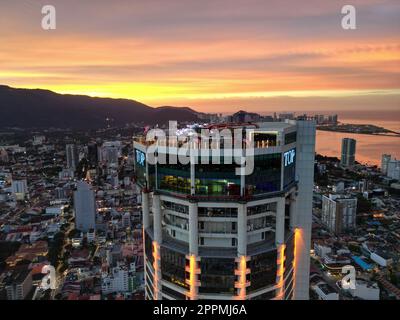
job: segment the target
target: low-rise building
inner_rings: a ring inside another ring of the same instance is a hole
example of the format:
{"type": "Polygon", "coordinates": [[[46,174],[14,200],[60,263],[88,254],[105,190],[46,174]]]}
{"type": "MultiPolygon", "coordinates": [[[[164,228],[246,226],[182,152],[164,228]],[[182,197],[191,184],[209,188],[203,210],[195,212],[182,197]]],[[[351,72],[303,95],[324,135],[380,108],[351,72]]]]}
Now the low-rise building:
{"type": "Polygon", "coordinates": [[[326,283],[322,281],[312,286],[312,288],[318,296],[320,300],[339,300],[339,295],[337,291],[326,283]]]}
{"type": "Polygon", "coordinates": [[[356,226],[357,199],[343,196],[330,194],[329,196],[323,195],[322,200],[322,214],[321,219],[322,221],[328,229],[336,234],[341,234],[347,231],[354,230],[356,226]]]}
{"type": "Polygon", "coordinates": [[[349,289],[350,294],[354,297],[356,297],[365,300],[379,300],[380,295],[380,291],[379,287],[377,283],[368,281],[361,279],[356,279],[355,288],[356,289],[349,289]]]}
{"type": "Polygon", "coordinates": [[[392,264],[393,261],[391,257],[390,257],[385,253],[381,251],[375,251],[377,252],[372,252],[370,258],[372,260],[378,264],[383,267],[386,267],[392,264]]]}
{"type": "Polygon", "coordinates": [[[125,267],[118,266],[111,269],[111,273],[109,274],[104,274],[102,277],[102,292],[103,294],[107,294],[115,292],[125,292],[129,290],[129,276],[128,271],[125,267]]]}
{"type": "Polygon", "coordinates": [[[58,216],[63,214],[66,206],[64,205],[52,205],[54,206],[47,207],[45,211],[46,216],[47,215],[51,215],[58,216]]]}

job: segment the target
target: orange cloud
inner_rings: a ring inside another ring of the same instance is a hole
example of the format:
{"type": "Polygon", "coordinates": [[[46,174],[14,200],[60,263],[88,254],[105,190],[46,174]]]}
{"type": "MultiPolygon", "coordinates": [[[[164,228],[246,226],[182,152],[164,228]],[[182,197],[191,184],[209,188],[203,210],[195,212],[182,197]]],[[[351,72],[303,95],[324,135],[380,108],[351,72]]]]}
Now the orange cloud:
{"type": "Polygon", "coordinates": [[[55,2],[61,20],[55,32],[45,32],[38,27],[36,19],[41,19],[34,2],[24,6],[10,4],[2,10],[7,13],[1,25],[0,60],[0,83],[21,87],[42,87],[64,93],[74,93],[135,99],[154,105],[196,102],[204,108],[204,102],[239,99],[244,104],[254,98],[268,98],[284,96],[299,97],[339,97],[364,94],[379,90],[379,96],[397,94],[400,89],[400,40],[396,31],[399,26],[392,13],[400,12],[399,6],[393,1],[388,1],[383,11],[380,1],[355,1],[361,20],[369,22],[350,34],[340,28],[339,3],[314,1],[299,7],[296,1],[271,1],[267,7],[264,1],[252,1],[251,7],[240,1],[234,6],[226,6],[226,2],[222,0],[201,5],[195,2],[171,1],[169,8],[159,6],[161,2],[151,0],[148,4],[122,2],[116,11],[111,11],[107,1],[97,1],[95,11],[86,3],[77,10],[73,9],[79,2],[55,2]]]}

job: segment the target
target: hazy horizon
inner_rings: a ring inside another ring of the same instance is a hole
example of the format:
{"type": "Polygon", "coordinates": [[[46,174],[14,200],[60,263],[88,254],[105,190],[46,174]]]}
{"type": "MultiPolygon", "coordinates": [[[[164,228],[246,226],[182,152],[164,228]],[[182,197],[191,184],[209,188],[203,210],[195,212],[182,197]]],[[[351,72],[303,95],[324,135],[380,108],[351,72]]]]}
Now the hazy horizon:
{"type": "Polygon", "coordinates": [[[394,110],[400,106],[400,2],[393,0],[354,0],[351,4],[356,8],[357,30],[344,30],[341,26],[341,9],[348,1],[324,1],[312,0],[305,2],[290,0],[237,0],[234,6],[228,0],[202,1],[157,0],[141,1],[118,0],[111,2],[103,0],[71,1],[53,0],[51,4],[56,8],[57,26],[55,30],[41,29],[42,6],[48,4],[46,0],[22,0],[18,1],[2,1],[2,18],[0,22],[0,82],[15,87],[48,89],[56,92],[104,97],[133,99],[152,106],[168,105],[189,106],[203,112],[227,112],[245,107],[247,111],[267,112],[277,108],[287,111],[333,110],[394,110]]]}
{"type": "MultiPolygon", "coordinates": [[[[330,101],[330,98],[317,98],[313,97],[295,98],[282,97],[268,98],[245,99],[232,101],[230,100],[210,100],[201,102],[202,108],[193,104],[192,100],[190,104],[183,104],[179,102],[173,104],[153,105],[148,106],[157,108],[168,105],[179,107],[189,107],[198,112],[215,113],[220,113],[224,115],[231,114],[241,110],[258,113],[262,115],[269,115],[275,112],[279,113],[292,112],[298,115],[303,113],[316,114],[338,114],[339,118],[346,118],[362,120],[387,121],[400,121],[400,95],[391,95],[381,99],[380,103],[387,101],[387,105],[380,106],[378,113],[375,107],[376,101],[369,96],[361,96],[353,97],[349,100],[344,97],[340,100],[330,101]],[[259,104],[263,104],[264,108],[257,107],[259,104]],[[317,109],[315,103],[321,103],[317,109]],[[218,111],[215,110],[218,106],[218,111]],[[281,100],[286,98],[288,100],[281,100]]],[[[128,100],[134,100],[145,104],[145,102],[133,98],[128,100]]],[[[105,98],[120,99],[117,97],[102,97],[105,98]]],[[[37,89],[48,90],[45,88],[31,88],[37,89]]],[[[25,89],[21,87],[13,87],[11,88],[25,89]]],[[[9,84],[0,84],[7,86],[9,84]]],[[[100,97],[95,96],[87,95],[93,97],[100,97]]],[[[62,94],[61,92],[54,92],[62,94]]]]}

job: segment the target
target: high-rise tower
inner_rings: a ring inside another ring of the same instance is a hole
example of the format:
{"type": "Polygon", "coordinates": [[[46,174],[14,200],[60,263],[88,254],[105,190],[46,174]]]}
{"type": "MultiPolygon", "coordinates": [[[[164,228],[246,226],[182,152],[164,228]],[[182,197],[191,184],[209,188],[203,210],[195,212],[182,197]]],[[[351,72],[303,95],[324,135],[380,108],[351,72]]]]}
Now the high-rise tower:
{"type": "MultiPolygon", "coordinates": [[[[150,141],[140,138],[134,140],[136,182],[142,189],[142,203],[144,235],[146,299],[308,299],[309,285],[309,257],[311,234],[315,136],[315,122],[305,120],[297,121],[291,120],[285,122],[269,122],[249,124],[207,126],[208,130],[243,130],[239,145],[254,146],[254,155],[242,154],[247,163],[253,162],[255,168],[247,175],[237,175],[238,164],[224,162],[229,152],[224,153],[230,145],[226,141],[214,143],[203,135],[191,148],[198,149],[210,146],[210,157],[190,156],[190,162],[179,161],[179,148],[185,144],[185,138],[150,141]],[[150,159],[151,153],[156,155],[156,162],[150,159]],[[216,164],[215,157],[220,157],[220,164],[216,164]],[[219,148],[221,153],[212,152],[219,148]],[[251,132],[245,135],[246,130],[251,132]]],[[[177,130],[178,136],[186,130],[177,130]]]]}
{"type": "Polygon", "coordinates": [[[66,146],[66,150],[67,168],[74,169],[76,169],[76,167],[79,161],[78,154],[78,152],[75,144],[67,144],[66,146]]]}
{"type": "Polygon", "coordinates": [[[341,155],[341,165],[345,166],[346,167],[354,165],[355,161],[356,145],[356,141],[355,139],[347,138],[343,138],[342,140],[341,155]]]}
{"type": "Polygon", "coordinates": [[[96,205],[94,192],[89,184],[83,181],[77,181],[77,189],[74,193],[74,199],[75,221],[75,227],[79,230],[85,232],[89,231],[91,229],[95,229],[96,217],[96,205]]]}

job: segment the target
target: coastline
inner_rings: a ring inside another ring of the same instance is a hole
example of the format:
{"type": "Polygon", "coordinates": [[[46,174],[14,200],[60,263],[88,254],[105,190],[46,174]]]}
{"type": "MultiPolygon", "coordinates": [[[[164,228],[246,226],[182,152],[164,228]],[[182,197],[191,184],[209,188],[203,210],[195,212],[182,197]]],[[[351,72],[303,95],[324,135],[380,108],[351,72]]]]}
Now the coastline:
{"type": "Polygon", "coordinates": [[[317,125],[316,129],[322,131],[326,131],[338,133],[361,134],[365,135],[380,136],[396,137],[400,137],[400,132],[385,128],[377,125],[372,124],[368,124],[346,123],[340,122],[337,124],[329,124],[317,125]]]}
{"type": "Polygon", "coordinates": [[[387,133],[378,133],[360,132],[356,132],[348,130],[349,131],[341,131],[330,129],[318,128],[317,126],[317,130],[322,131],[332,132],[337,133],[344,133],[355,134],[368,135],[375,136],[379,136],[386,137],[384,136],[391,137],[400,137],[400,133],[391,133],[393,134],[387,133]]]}

